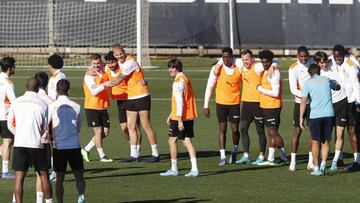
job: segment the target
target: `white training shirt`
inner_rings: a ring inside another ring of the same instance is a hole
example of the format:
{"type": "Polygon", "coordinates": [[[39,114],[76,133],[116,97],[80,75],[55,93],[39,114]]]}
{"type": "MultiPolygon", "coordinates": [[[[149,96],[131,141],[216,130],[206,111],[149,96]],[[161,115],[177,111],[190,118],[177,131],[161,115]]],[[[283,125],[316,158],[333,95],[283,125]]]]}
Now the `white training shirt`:
{"type": "MultiPolygon", "coordinates": [[[[103,84],[99,84],[99,85],[95,83],[95,76],[93,76],[86,74],[84,77],[84,82],[85,84],[88,88],[93,96],[95,96],[104,90],[105,88],[103,84]]],[[[97,75],[97,77],[101,78],[106,75],[105,73],[103,74],[94,69],[90,66],[89,69],[93,69],[93,70],[97,75]]]]}
{"type": "Polygon", "coordinates": [[[297,60],[296,64],[292,67],[289,68],[289,84],[291,93],[295,96],[295,103],[301,103],[301,90],[304,83],[306,81],[310,78],[310,76],[308,72],[308,67],[310,64],[309,60],[308,59],[308,63],[304,65],[298,60],[297,60]],[[299,87],[300,89],[297,88],[299,87]]]}
{"type": "Polygon", "coordinates": [[[174,96],[176,101],[177,115],[179,117],[181,117],[183,112],[183,107],[184,103],[183,98],[183,94],[186,88],[186,84],[184,80],[182,78],[177,82],[175,82],[177,78],[183,75],[185,75],[181,72],[176,75],[175,80],[173,83],[172,88],[172,93],[174,96]]]}
{"type": "Polygon", "coordinates": [[[339,66],[335,61],[333,64],[331,68],[335,69],[339,73],[340,79],[340,85],[345,88],[346,96],[347,94],[348,103],[351,103],[355,101],[356,103],[360,103],[360,86],[357,75],[359,70],[354,66],[352,61],[349,58],[345,57],[343,63],[339,66]]]}
{"type": "Polygon", "coordinates": [[[18,98],[11,104],[8,117],[7,124],[9,129],[14,135],[14,147],[37,148],[43,148],[41,141],[41,137],[45,132],[47,128],[48,107],[47,107],[46,103],[39,98],[36,92],[26,91],[24,95],[18,98]]]}
{"type": "MultiPolygon", "coordinates": [[[[320,75],[329,78],[330,80],[334,80],[339,84],[341,84],[342,83],[340,75],[336,68],[333,68],[333,61],[330,61],[325,69],[321,69],[320,75]]],[[[345,88],[341,85],[339,86],[341,86],[340,90],[334,91],[336,90],[331,90],[332,94],[332,102],[335,103],[336,103],[346,98],[347,96],[345,90],[345,88]]]]}
{"type": "Polygon", "coordinates": [[[81,109],[80,105],[72,101],[65,95],[60,95],[57,100],[50,104],[49,109],[49,122],[52,121],[52,132],[54,148],[60,149],[71,149],[80,148],[79,134],[81,127],[82,122],[81,109]]]}
{"type": "Polygon", "coordinates": [[[48,95],[51,99],[56,100],[57,95],[56,86],[58,81],[62,79],[67,79],[64,73],[59,69],[57,70],[56,70],[54,74],[50,77],[48,85],[48,95]]]}
{"type": "Polygon", "coordinates": [[[15,89],[13,83],[9,78],[6,73],[2,72],[0,74],[0,120],[2,121],[6,121],[7,119],[10,106],[10,104],[14,102],[16,98],[15,93],[15,89]]]}
{"type": "MultiPolygon", "coordinates": [[[[271,87],[271,90],[267,89],[264,89],[260,84],[257,88],[257,90],[261,92],[262,94],[273,97],[278,97],[280,92],[280,87],[281,75],[279,69],[274,69],[273,74],[272,72],[271,78],[268,74],[267,78],[270,83],[271,87]]],[[[266,70],[264,74],[268,71],[266,70]]]]}
{"type": "Polygon", "coordinates": [[[38,92],[39,93],[37,93],[40,98],[41,99],[48,105],[52,103],[54,100],[47,95],[45,91],[45,90],[40,88],[38,92]]]}
{"type": "Polygon", "coordinates": [[[138,63],[132,60],[127,60],[129,61],[125,61],[124,63],[120,65],[121,69],[122,72],[120,72],[124,75],[129,75],[134,71],[138,72],[140,71],[140,67],[139,67],[138,63]]]}

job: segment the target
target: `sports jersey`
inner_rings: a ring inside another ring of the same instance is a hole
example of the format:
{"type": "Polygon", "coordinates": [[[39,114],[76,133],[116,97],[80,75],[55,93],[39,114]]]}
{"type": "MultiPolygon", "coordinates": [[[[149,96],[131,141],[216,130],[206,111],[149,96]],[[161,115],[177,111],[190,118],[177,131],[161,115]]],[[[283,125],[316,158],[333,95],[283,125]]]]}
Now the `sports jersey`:
{"type": "Polygon", "coordinates": [[[65,95],[60,95],[53,103],[49,105],[49,122],[52,121],[52,133],[54,148],[61,149],[69,149],[80,148],[79,134],[81,127],[82,118],[81,116],[80,105],[72,101],[65,95]]]}
{"type": "Polygon", "coordinates": [[[102,83],[103,83],[109,80],[103,69],[97,69],[99,70],[94,70],[96,75],[90,75],[87,73],[85,74],[84,79],[83,87],[85,96],[84,107],[85,109],[89,109],[102,110],[110,106],[110,102],[109,91],[102,83]]]}
{"type": "Polygon", "coordinates": [[[41,138],[47,128],[48,108],[45,102],[39,98],[36,92],[26,91],[24,95],[18,98],[11,104],[8,117],[7,124],[9,129],[14,135],[14,147],[37,148],[42,148],[41,138]]]}
{"type": "MultiPolygon", "coordinates": [[[[124,80],[120,82],[120,84],[111,88],[111,98],[115,100],[126,100],[128,95],[127,94],[127,80],[129,79],[124,79],[124,80]]],[[[109,80],[115,80],[121,74],[121,70],[119,67],[117,70],[113,71],[106,65],[105,68],[105,72],[109,80]]]]}
{"type": "Polygon", "coordinates": [[[215,66],[213,66],[210,72],[206,88],[205,95],[204,104],[204,108],[208,108],[209,100],[210,100],[213,87],[216,86],[216,103],[226,105],[240,104],[240,88],[241,72],[239,67],[233,63],[231,67],[227,67],[226,65],[221,65],[219,74],[216,75],[214,72],[215,66]]]}
{"type": "Polygon", "coordinates": [[[8,77],[6,73],[2,72],[0,74],[0,120],[3,121],[7,120],[8,113],[9,111],[10,105],[16,98],[14,91],[15,91],[14,86],[12,80],[8,77]]]}
{"type": "Polygon", "coordinates": [[[197,117],[197,111],[194,92],[193,91],[191,83],[188,77],[181,72],[176,75],[176,76],[172,86],[172,96],[171,119],[174,120],[178,120],[178,117],[181,117],[181,120],[185,121],[186,120],[192,120],[197,117]]]}
{"type": "Polygon", "coordinates": [[[56,86],[58,81],[62,79],[67,79],[64,73],[59,69],[57,70],[56,70],[54,74],[50,77],[48,85],[48,95],[51,99],[55,100],[57,96],[56,86]]]}
{"type": "Polygon", "coordinates": [[[309,73],[308,72],[308,66],[312,63],[309,58],[307,64],[301,64],[299,60],[291,65],[290,65],[288,73],[289,75],[289,84],[291,93],[295,96],[295,103],[300,103],[301,101],[301,95],[302,87],[305,81],[307,81],[310,77],[309,73]]]}
{"type": "Polygon", "coordinates": [[[40,88],[38,92],[39,93],[37,93],[40,98],[41,99],[48,105],[52,103],[54,100],[49,97],[46,93],[45,90],[40,88]]]}
{"type": "Polygon", "coordinates": [[[267,71],[264,72],[261,78],[261,85],[257,86],[257,90],[261,92],[260,97],[260,107],[263,108],[269,109],[280,108],[282,107],[282,84],[281,77],[279,69],[275,68],[273,72],[271,77],[269,77],[269,72],[267,71]]]}
{"type": "Polygon", "coordinates": [[[355,101],[360,104],[360,87],[357,75],[359,70],[355,67],[353,63],[349,58],[345,57],[343,63],[340,65],[334,62],[331,68],[335,70],[339,73],[340,81],[340,85],[345,88],[345,92],[347,96],[348,103],[351,103],[355,101]]]}
{"type": "Polygon", "coordinates": [[[260,83],[260,75],[263,73],[264,69],[262,64],[257,62],[256,62],[252,64],[247,68],[243,65],[241,68],[242,80],[243,84],[242,89],[242,101],[245,102],[260,102],[260,92],[256,89],[257,87],[260,83]]]}
{"type": "MultiPolygon", "coordinates": [[[[328,65],[323,69],[321,69],[320,75],[329,78],[330,80],[334,80],[339,84],[343,83],[342,82],[341,79],[340,74],[334,66],[333,65],[331,60],[328,65]]],[[[336,103],[346,98],[347,97],[344,86],[340,85],[340,90],[334,91],[336,90],[331,90],[332,94],[332,102],[335,103],[336,103]]]]}

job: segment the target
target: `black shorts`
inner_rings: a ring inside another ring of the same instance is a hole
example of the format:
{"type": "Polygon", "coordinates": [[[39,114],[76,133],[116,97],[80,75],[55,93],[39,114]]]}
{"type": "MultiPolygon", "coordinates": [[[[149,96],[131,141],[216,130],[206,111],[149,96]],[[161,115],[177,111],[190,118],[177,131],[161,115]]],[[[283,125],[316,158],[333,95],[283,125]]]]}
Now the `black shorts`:
{"type": "Polygon", "coordinates": [[[126,101],[128,100],[117,100],[118,114],[118,119],[120,124],[123,123],[127,123],[126,108],[126,101]]]}
{"type": "Polygon", "coordinates": [[[239,123],[240,115],[240,104],[230,105],[228,105],[216,104],[216,109],[218,121],[219,123],[223,123],[228,121],[232,123],[239,123]]]}
{"type": "Polygon", "coordinates": [[[274,109],[263,109],[263,113],[265,125],[267,127],[279,127],[280,123],[280,118],[281,108],[276,108],[274,109]]]}
{"type": "Polygon", "coordinates": [[[128,99],[126,103],[126,110],[129,111],[139,111],[150,110],[151,108],[151,99],[150,95],[144,97],[136,99],[128,99]]]}
{"type": "Polygon", "coordinates": [[[183,131],[179,131],[178,126],[178,121],[172,120],[170,120],[169,135],[171,137],[178,137],[179,139],[183,139],[187,137],[190,138],[194,137],[194,132],[193,128],[194,122],[193,120],[183,121],[184,129],[183,131]]]}
{"type": "Polygon", "coordinates": [[[348,105],[347,98],[344,99],[333,104],[335,117],[335,125],[338,126],[345,127],[347,124],[348,118],[348,105]]]}
{"type": "Polygon", "coordinates": [[[28,171],[28,168],[33,166],[35,171],[48,171],[49,167],[48,168],[48,163],[46,158],[46,154],[44,149],[30,148],[18,147],[14,147],[13,154],[13,170],[16,171],[28,171]]]}
{"type": "Polygon", "coordinates": [[[43,144],[43,149],[46,157],[47,165],[48,163],[48,168],[51,169],[51,144],[49,143],[45,144],[43,144]]]}
{"type": "Polygon", "coordinates": [[[90,127],[100,127],[110,128],[110,123],[109,116],[107,110],[99,110],[89,109],[85,109],[88,125],[90,127]]]}
{"type": "Polygon", "coordinates": [[[328,140],[326,141],[330,141],[331,139],[332,132],[333,126],[333,117],[325,117],[323,118],[310,119],[309,121],[310,125],[309,126],[311,132],[312,140],[323,141],[328,140]]]}
{"type": "MultiPolygon", "coordinates": [[[[294,106],[293,117],[293,121],[294,127],[300,127],[300,105],[299,103],[295,103],[294,106]]],[[[305,113],[303,119],[304,117],[304,122],[305,122],[304,124],[305,126],[308,125],[309,118],[310,112],[310,107],[308,103],[306,106],[305,113]]]]}
{"type": "Polygon", "coordinates": [[[356,124],[355,117],[356,111],[356,107],[355,102],[351,102],[353,103],[348,103],[348,125],[350,126],[354,126],[356,124]]]}
{"type": "MultiPolygon", "coordinates": [[[[357,134],[358,139],[360,139],[360,112],[356,111],[355,116],[356,125],[355,126],[356,136],[357,134]]],[[[357,108],[360,108],[360,105],[358,105],[357,108]]]]}
{"type": "Polygon", "coordinates": [[[7,138],[14,139],[14,135],[10,132],[7,126],[7,121],[0,121],[0,133],[2,138],[7,138]]]}
{"type": "Polygon", "coordinates": [[[68,162],[73,172],[74,171],[79,170],[83,170],[84,168],[83,159],[81,153],[81,148],[71,149],[65,149],[59,150],[54,148],[53,150],[54,162],[54,168],[55,172],[66,172],[67,164],[68,162]]]}
{"type": "Polygon", "coordinates": [[[261,107],[260,109],[260,103],[258,102],[242,102],[241,113],[241,119],[239,120],[244,121],[251,122],[255,119],[257,121],[262,123],[263,121],[263,112],[261,107]]]}

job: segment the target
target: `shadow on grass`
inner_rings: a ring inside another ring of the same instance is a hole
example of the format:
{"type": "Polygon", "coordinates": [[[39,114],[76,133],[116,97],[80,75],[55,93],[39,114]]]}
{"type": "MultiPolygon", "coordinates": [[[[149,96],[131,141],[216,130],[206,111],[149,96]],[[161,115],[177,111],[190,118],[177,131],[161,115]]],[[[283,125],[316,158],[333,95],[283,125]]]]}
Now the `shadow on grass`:
{"type": "Polygon", "coordinates": [[[213,201],[210,199],[198,199],[195,197],[186,197],[184,198],[167,199],[163,200],[143,200],[127,201],[121,202],[124,203],[137,203],[154,202],[160,203],[171,202],[178,202],[191,203],[202,202],[206,202],[213,201]]]}
{"type": "MultiPolygon", "coordinates": [[[[196,157],[197,159],[213,157],[221,155],[219,153],[219,151],[197,151],[196,153],[196,157]]],[[[189,156],[188,152],[180,152],[182,153],[178,153],[178,160],[190,159],[189,158],[189,156]]],[[[170,154],[162,154],[161,156],[161,160],[164,161],[169,161],[170,159],[170,154]]]]}

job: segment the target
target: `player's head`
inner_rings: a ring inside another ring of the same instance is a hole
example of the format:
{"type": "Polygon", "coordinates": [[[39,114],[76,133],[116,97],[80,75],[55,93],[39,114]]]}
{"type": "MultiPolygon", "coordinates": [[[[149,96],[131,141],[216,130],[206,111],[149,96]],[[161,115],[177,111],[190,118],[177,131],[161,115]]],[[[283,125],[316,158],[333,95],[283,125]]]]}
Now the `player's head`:
{"type": "Polygon", "coordinates": [[[312,76],[316,75],[320,75],[320,66],[316,64],[311,64],[308,69],[308,73],[312,76]]]}
{"type": "Polygon", "coordinates": [[[260,52],[259,53],[259,57],[261,61],[261,63],[262,63],[265,70],[268,70],[270,67],[272,63],[272,61],[274,57],[274,55],[272,51],[268,50],[264,50],[260,52]]]}
{"type": "Polygon", "coordinates": [[[62,68],[64,63],[62,57],[56,54],[51,55],[48,59],[48,63],[50,67],[51,68],[56,69],[60,69],[62,68]]]}
{"type": "Polygon", "coordinates": [[[243,62],[243,64],[245,68],[249,68],[254,62],[254,59],[252,51],[248,49],[245,49],[241,51],[241,58],[243,62]]]}
{"type": "Polygon", "coordinates": [[[346,50],[344,46],[340,44],[338,44],[333,47],[333,55],[335,62],[339,65],[341,65],[343,63],[346,52],[346,50]]]}
{"type": "Polygon", "coordinates": [[[230,47],[226,47],[222,49],[222,57],[224,65],[228,66],[228,67],[232,65],[233,51],[230,47]]]}
{"type": "Polygon", "coordinates": [[[168,65],[169,73],[171,77],[175,77],[177,74],[178,73],[183,71],[183,67],[182,62],[178,59],[171,59],[168,63],[168,65]]]}
{"type": "Polygon", "coordinates": [[[39,88],[39,84],[38,80],[34,77],[32,77],[28,79],[26,85],[27,92],[28,91],[38,92],[39,88]]]}
{"type": "Polygon", "coordinates": [[[47,87],[49,78],[48,79],[48,75],[44,72],[37,72],[34,77],[38,80],[39,84],[39,88],[45,89],[47,87]]]}
{"type": "Polygon", "coordinates": [[[319,51],[314,54],[314,59],[316,63],[317,64],[319,65],[321,69],[324,69],[326,66],[328,62],[328,57],[326,53],[322,51],[319,51]]]}
{"type": "Polygon", "coordinates": [[[2,72],[10,74],[9,75],[9,76],[14,74],[15,72],[15,59],[12,57],[5,57],[1,59],[0,64],[2,72]]]}
{"type": "Polygon", "coordinates": [[[306,64],[308,61],[309,57],[309,53],[308,48],[305,47],[305,46],[301,46],[297,48],[297,57],[300,63],[302,64],[306,64]]]}
{"type": "Polygon", "coordinates": [[[56,90],[59,96],[60,95],[68,95],[68,94],[70,87],[70,83],[69,81],[65,79],[62,79],[58,81],[56,86],[56,90]]]}
{"type": "Polygon", "coordinates": [[[117,58],[117,59],[120,63],[124,63],[126,59],[126,53],[122,45],[118,44],[114,44],[116,45],[113,45],[113,50],[115,58],[117,58]]]}
{"type": "Polygon", "coordinates": [[[94,68],[96,70],[100,70],[101,68],[102,63],[101,56],[98,54],[92,54],[90,58],[91,60],[91,64],[92,68],[94,68]]]}
{"type": "Polygon", "coordinates": [[[113,51],[111,51],[104,56],[104,57],[106,64],[110,69],[111,70],[113,71],[118,69],[119,68],[118,61],[115,57],[113,53],[113,51]]]}

